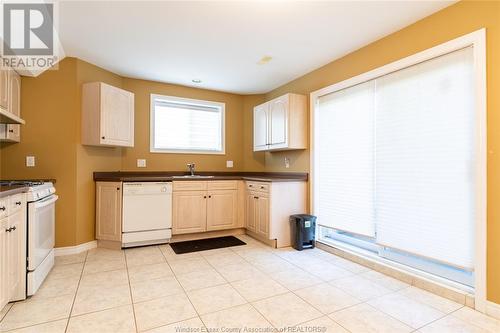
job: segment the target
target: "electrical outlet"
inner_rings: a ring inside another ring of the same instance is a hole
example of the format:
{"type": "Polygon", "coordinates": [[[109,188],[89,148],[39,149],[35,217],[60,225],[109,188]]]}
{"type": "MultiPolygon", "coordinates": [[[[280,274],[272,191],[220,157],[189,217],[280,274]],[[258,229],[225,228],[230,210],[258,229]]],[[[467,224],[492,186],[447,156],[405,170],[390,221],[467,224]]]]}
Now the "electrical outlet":
{"type": "Polygon", "coordinates": [[[137,167],[142,168],[146,167],[146,159],[137,159],[137,167]]]}
{"type": "Polygon", "coordinates": [[[285,168],[289,168],[290,166],[290,159],[287,157],[285,157],[284,160],[285,168]]]}
{"type": "Polygon", "coordinates": [[[26,156],[26,167],[35,167],[35,156],[26,156]]]}
{"type": "Polygon", "coordinates": [[[229,168],[233,168],[233,161],[231,160],[227,161],[226,162],[226,167],[229,168]]]}

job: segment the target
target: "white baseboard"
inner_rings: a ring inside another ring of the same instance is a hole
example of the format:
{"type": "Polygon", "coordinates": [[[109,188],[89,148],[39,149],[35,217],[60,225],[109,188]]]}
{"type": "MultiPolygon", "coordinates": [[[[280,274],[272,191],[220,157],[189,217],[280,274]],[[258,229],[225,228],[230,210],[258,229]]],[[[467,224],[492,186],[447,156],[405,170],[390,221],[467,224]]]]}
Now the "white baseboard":
{"type": "Polygon", "coordinates": [[[74,246],[64,247],[55,248],[55,256],[62,256],[76,254],[92,249],[97,247],[97,241],[95,240],[93,241],[92,241],[74,246]]]}
{"type": "Polygon", "coordinates": [[[497,319],[500,319],[500,304],[495,303],[490,301],[487,301],[486,304],[486,314],[497,319]]]}

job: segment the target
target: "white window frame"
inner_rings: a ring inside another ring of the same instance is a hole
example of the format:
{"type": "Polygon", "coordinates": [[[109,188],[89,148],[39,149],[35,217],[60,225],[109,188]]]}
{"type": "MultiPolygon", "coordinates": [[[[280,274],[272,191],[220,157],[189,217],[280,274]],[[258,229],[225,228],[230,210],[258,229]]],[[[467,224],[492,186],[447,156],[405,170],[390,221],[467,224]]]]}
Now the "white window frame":
{"type": "Polygon", "coordinates": [[[486,298],[487,292],[486,270],[487,240],[487,221],[486,217],[487,193],[487,131],[486,123],[487,107],[486,94],[487,90],[486,77],[486,30],[485,28],[476,31],[415,54],[354,77],[315,91],[310,94],[310,143],[311,147],[310,162],[311,168],[310,195],[312,214],[315,214],[315,198],[318,189],[314,184],[320,180],[316,179],[315,170],[315,164],[316,160],[314,144],[317,139],[314,129],[315,114],[318,110],[319,97],[356,85],[423,62],[470,46],[473,47],[476,96],[476,109],[477,123],[479,127],[478,166],[476,177],[479,188],[477,195],[478,218],[475,224],[475,283],[474,287],[475,301],[475,309],[481,312],[487,312],[488,302],[486,298]]]}
{"type": "Polygon", "coordinates": [[[164,95],[156,94],[150,94],[150,152],[153,153],[187,154],[197,154],[220,155],[225,155],[225,103],[212,101],[195,99],[164,95]],[[199,150],[191,149],[178,150],[176,149],[162,149],[154,147],[155,133],[155,103],[154,103],[157,98],[179,103],[209,106],[220,108],[221,112],[221,135],[222,145],[220,151],[199,150]]]}

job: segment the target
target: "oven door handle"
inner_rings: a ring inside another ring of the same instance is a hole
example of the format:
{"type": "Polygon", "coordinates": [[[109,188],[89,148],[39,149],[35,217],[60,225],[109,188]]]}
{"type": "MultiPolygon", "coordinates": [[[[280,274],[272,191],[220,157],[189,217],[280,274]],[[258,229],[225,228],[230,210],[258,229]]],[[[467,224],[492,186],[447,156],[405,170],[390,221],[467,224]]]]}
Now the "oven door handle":
{"type": "Polygon", "coordinates": [[[36,209],[41,208],[42,208],[56,202],[58,199],[58,195],[53,195],[46,199],[42,200],[34,203],[36,204],[34,205],[36,209]]]}

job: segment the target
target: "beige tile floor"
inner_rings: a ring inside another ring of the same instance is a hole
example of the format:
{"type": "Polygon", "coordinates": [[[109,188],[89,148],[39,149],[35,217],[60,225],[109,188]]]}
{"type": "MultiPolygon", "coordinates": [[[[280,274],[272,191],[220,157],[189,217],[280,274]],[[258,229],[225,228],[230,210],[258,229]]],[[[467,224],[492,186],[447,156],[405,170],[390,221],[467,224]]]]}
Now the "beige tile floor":
{"type": "Polygon", "coordinates": [[[273,250],[250,238],[242,236],[247,245],[238,247],[181,255],[176,255],[168,245],[154,246],[117,251],[96,248],[81,254],[56,258],[56,265],[36,295],[26,301],[10,304],[0,312],[0,332],[100,332],[174,332],[178,333],[219,332],[223,333],[312,332],[500,332],[500,322],[461,305],[419,289],[318,249],[299,252],[292,249],[273,250]]]}

